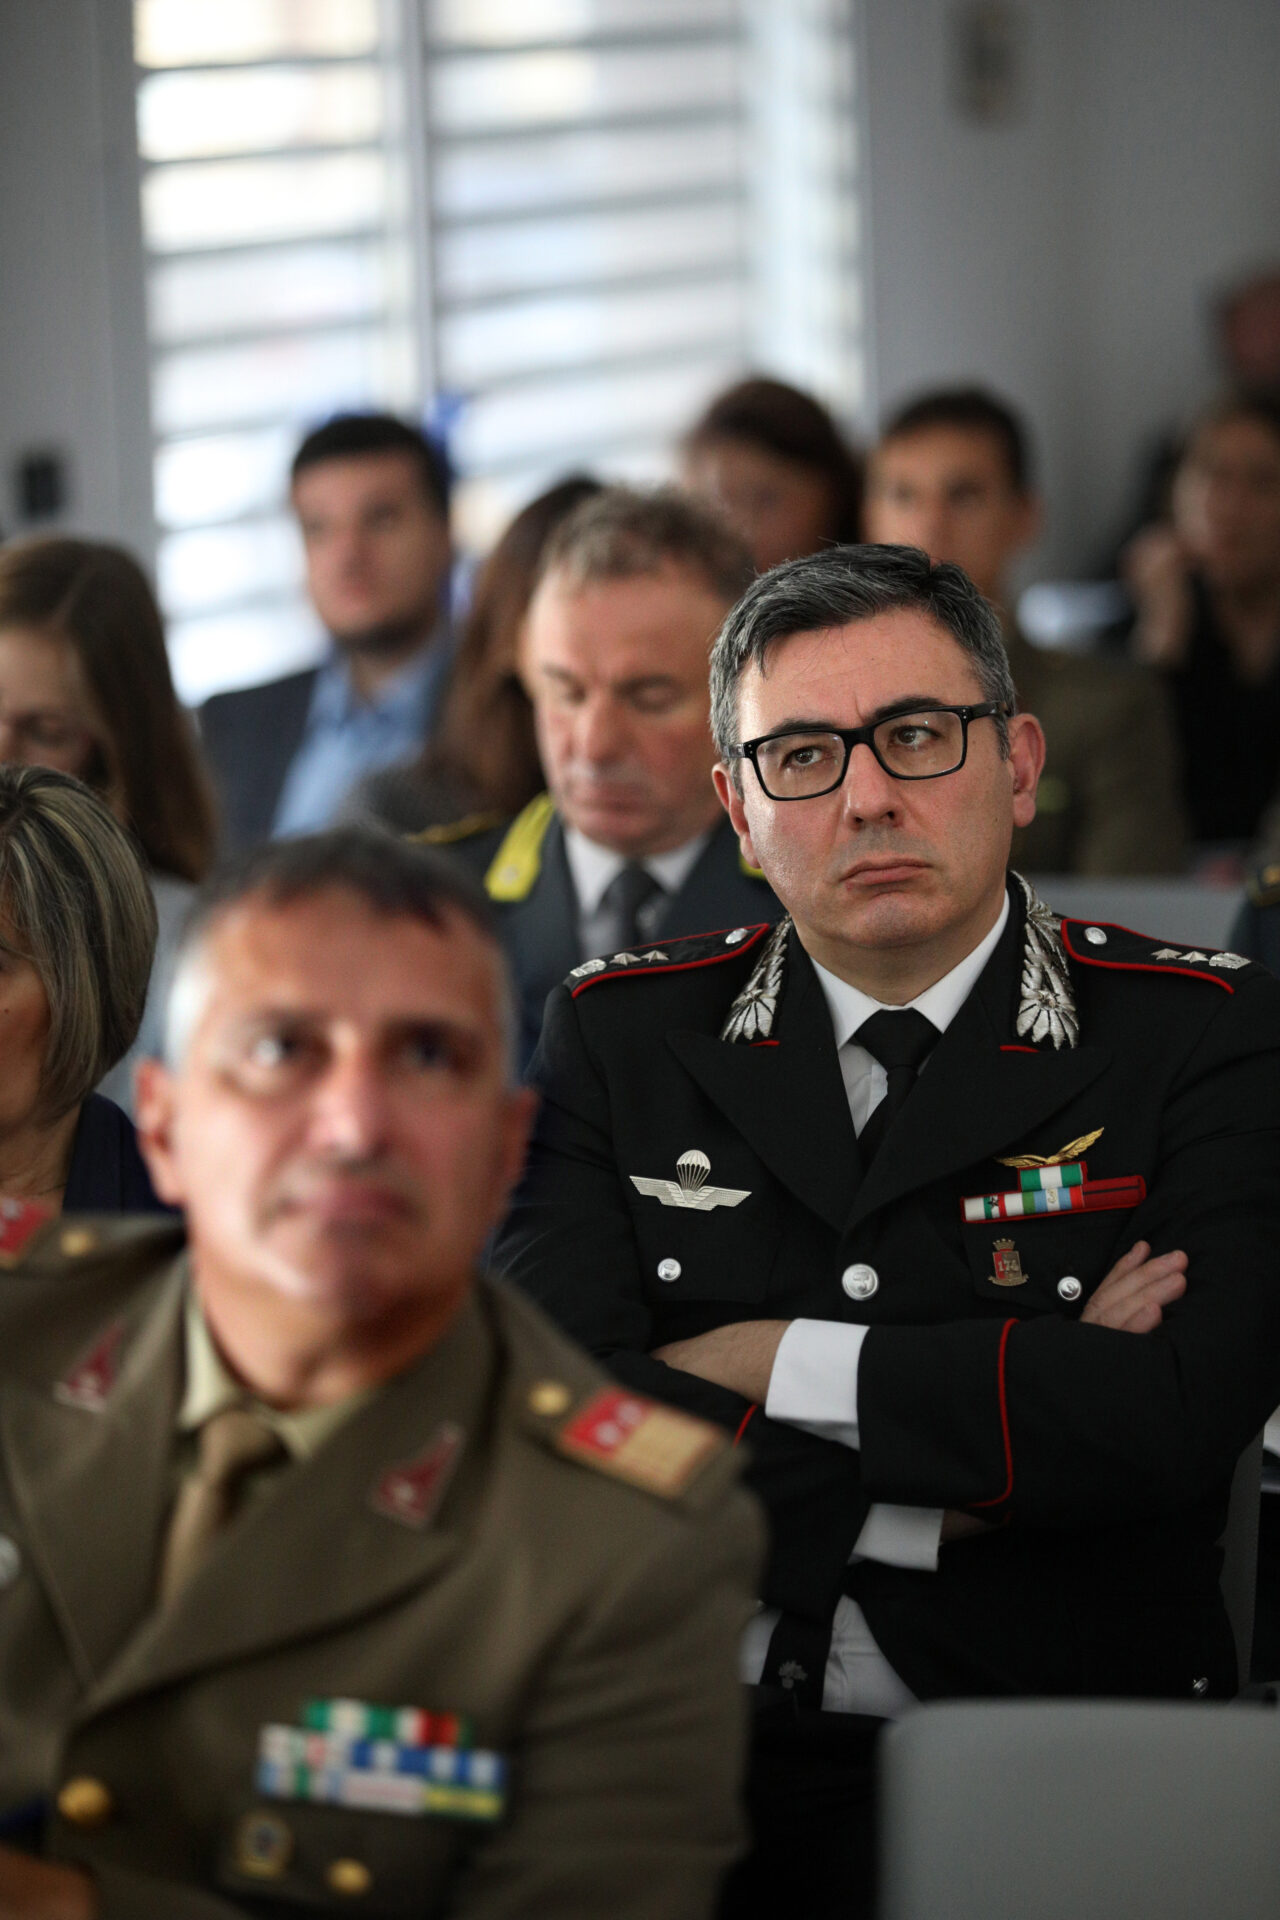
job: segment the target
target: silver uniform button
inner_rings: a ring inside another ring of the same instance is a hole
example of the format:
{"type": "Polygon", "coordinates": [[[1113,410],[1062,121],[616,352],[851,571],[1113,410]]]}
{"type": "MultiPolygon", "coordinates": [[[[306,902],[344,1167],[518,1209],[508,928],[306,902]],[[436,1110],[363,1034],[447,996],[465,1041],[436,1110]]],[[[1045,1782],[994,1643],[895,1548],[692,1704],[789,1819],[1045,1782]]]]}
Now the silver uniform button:
{"type": "Polygon", "coordinates": [[[673,1258],[665,1258],[659,1262],[656,1270],[658,1278],[665,1282],[674,1282],[681,1277],[682,1270],[681,1263],[673,1258]]]}
{"type": "Polygon", "coordinates": [[[1098,946],[1107,944],[1107,933],[1099,926],[1090,926],[1085,929],[1085,939],[1091,944],[1098,946]]]}
{"type": "Polygon", "coordinates": [[[22,1561],[21,1554],[15,1541],[8,1536],[0,1535],[0,1589],[7,1587],[16,1580],[21,1569],[22,1561]]]}
{"type": "Polygon", "coordinates": [[[1060,1298],[1067,1302],[1076,1302],[1082,1295],[1082,1284],[1078,1278],[1073,1276],[1065,1276],[1057,1283],[1057,1291],[1060,1298]]]}
{"type": "Polygon", "coordinates": [[[1209,1681],[1207,1677],[1198,1677],[1192,1680],[1192,1692],[1198,1696],[1202,1696],[1208,1693],[1209,1685],[1209,1681]]]}
{"type": "Polygon", "coordinates": [[[847,1296],[855,1300],[864,1300],[870,1298],[877,1292],[880,1282],[876,1270],[867,1263],[854,1263],[845,1269],[841,1277],[841,1285],[847,1296]]]}

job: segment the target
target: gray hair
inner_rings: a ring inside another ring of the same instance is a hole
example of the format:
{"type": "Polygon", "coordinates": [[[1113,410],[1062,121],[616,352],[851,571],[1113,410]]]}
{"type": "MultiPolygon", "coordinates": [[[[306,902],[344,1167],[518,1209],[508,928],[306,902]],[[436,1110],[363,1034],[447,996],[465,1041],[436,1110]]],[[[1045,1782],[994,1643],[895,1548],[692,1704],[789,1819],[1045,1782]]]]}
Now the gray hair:
{"type": "Polygon", "coordinates": [[[513,1078],[517,1024],[513,989],[493,910],[478,882],[444,853],[376,828],[352,826],[298,838],[266,843],[221,866],[196,894],[185,920],[176,951],[165,1005],[164,1056],[169,1067],[179,1067],[204,1009],[212,983],[207,961],[208,938],[216,923],[232,909],[254,898],[274,907],[312,898],[336,888],[353,893],[378,915],[415,920],[439,931],[452,911],[464,917],[493,948],[498,966],[500,1022],[509,1075],[513,1078]]]}
{"type": "MultiPolygon", "coordinates": [[[[718,752],[738,777],[732,750],[738,743],[737,692],[741,674],[750,661],[764,675],[770,653],[786,637],[839,627],[901,609],[921,612],[942,626],[971,659],[984,698],[1016,712],[1016,695],[998,614],[957,565],[932,562],[919,548],[870,544],[833,548],[777,566],[756,580],[730,612],[717,639],[711,658],[711,725],[718,752]]],[[[996,719],[1001,755],[1009,754],[1009,734],[1004,716],[996,719]]]]}
{"type": "Polygon", "coordinates": [[[635,578],[675,565],[701,576],[711,590],[731,606],[753,578],[754,570],[748,548],[720,517],[673,486],[644,491],[616,485],[603,488],[575,507],[551,534],[543,550],[537,577],[538,584],[553,571],[564,576],[575,590],[602,581],[635,578]]]}
{"type": "Polygon", "coordinates": [[[49,1026],[41,1075],[40,1116],[50,1122],[72,1111],[131,1048],[145,1007],[158,927],[152,891],[132,836],[90,789],[69,775],[40,766],[0,765],[0,904],[14,945],[35,968],[49,1004],[49,1026]]]}

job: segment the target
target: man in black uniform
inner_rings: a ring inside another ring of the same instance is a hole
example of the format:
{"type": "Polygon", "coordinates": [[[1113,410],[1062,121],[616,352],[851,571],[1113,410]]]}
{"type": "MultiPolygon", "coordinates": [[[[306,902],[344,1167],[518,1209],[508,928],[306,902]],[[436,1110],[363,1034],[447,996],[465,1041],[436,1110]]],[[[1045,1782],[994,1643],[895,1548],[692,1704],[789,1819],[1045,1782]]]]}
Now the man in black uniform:
{"type": "Polygon", "coordinates": [[[774,1533],[761,1610],[744,1646],[744,1676],[794,1709],[778,1729],[759,1719],[754,1794],[759,1855],[732,1911],[854,1912],[871,1729],[915,1697],[1022,1694],[1224,1696],[1235,1689],[1234,1652],[1218,1588],[1220,1535],[1234,1461],[1280,1397],[1280,1294],[1273,1277],[1280,1209],[1280,988],[1245,960],[1057,919],[1005,865],[1012,829],[1031,820],[1044,740],[1036,719],[1017,713],[997,620],[963,574],[910,548],[838,548],[762,576],[730,615],[712,661],[718,787],[749,860],[762,867],[791,916],[779,924],[672,942],[641,965],[581,967],[552,1000],[533,1075],[545,1098],[529,1169],[500,1250],[501,1262],[622,1378],[745,1433],[774,1533]]]}

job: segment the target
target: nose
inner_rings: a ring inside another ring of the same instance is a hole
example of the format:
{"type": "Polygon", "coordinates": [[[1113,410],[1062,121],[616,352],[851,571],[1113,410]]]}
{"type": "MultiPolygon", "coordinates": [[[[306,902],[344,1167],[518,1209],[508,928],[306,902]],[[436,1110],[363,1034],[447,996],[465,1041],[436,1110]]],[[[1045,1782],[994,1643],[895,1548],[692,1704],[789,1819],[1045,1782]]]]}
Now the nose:
{"type": "Polygon", "coordinates": [[[337,1050],[312,1090],[308,1132],[311,1149],[327,1158],[361,1161],[375,1157],[387,1143],[390,1117],[390,1097],[383,1063],[363,1045],[337,1050]]]}
{"type": "Polygon", "coordinates": [[[575,716],[575,745],[577,758],[595,766],[608,766],[625,757],[626,728],[615,701],[607,695],[586,697],[575,716]]]}
{"type": "Polygon", "coordinates": [[[849,819],[861,822],[896,818],[901,806],[900,783],[892,778],[882,767],[868,744],[859,742],[852,750],[841,791],[842,809],[849,819]]]}

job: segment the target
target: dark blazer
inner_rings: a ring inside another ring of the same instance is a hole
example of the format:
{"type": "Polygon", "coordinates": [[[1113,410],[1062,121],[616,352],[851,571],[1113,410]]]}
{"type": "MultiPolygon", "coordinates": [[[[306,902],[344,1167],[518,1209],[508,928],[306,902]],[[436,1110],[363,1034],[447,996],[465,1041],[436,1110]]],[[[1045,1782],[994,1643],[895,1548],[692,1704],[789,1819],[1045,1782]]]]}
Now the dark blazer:
{"type": "MultiPolygon", "coordinates": [[[[565,850],[563,826],[558,816],[550,812],[539,845],[539,864],[518,898],[503,898],[499,856],[511,833],[511,825],[487,825],[461,838],[449,829],[429,829],[421,838],[444,846],[487,883],[498,915],[500,934],[516,979],[521,1015],[520,1058],[527,1064],[537,1043],[548,995],[584,957],[577,936],[578,904],[565,850]]],[[[782,909],[765,880],[745,867],[727,816],[718,826],[680,889],[666,900],[653,937],[655,942],[701,931],[776,920],[782,909]]],[[[529,818],[538,801],[520,819],[529,818]]]]}
{"type": "Polygon", "coordinates": [[[94,1092],[85,1099],[75,1131],[62,1212],[91,1212],[164,1213],[170,1211],[156,1196],[136,1143],[135,1130],[127,1115],[111,1100],[94,1092]]]}
{"type": "Polygon", "coordinates": [[[237,852],[268,838],[289,767],[302,742],[318,669],[313,668],[256,686],[215,695],[198,710],[201,742],[212,773],[219,806],[223,853],[237,852]]]}
{"type": "Polygon", "coordinates": [[[688,941],[663,965],[584,974],[554,995],[531,1077],[544,1098],[527,1176],[497,1250],[498,1262],[622,1379],[745,1433],[774,1533],[764,1599],[816,1620],[827,1619],[843,1586],[858,1600],[888,1660],[918,1696],[1009,1693],[1181,1695],[1235,1690],[1234,1653],[1218,1588],[1220,1534],[1233,1462],[1280,1399],[1280,987],[1260,968],[1110,929],[1063,923],[1064,959],[1078,1002],[1080,1044],[1057,1050],[1016,1031],[1025,919],[1017,899],[1005,934],[865,1175],[840,1075],[829,1013],[812,965],[790,934],[774,1031],[756,1044],[720,1038],[727,1011],[752,974],[765,939],[688,941]],[[860,1452],[773,1422],[736,1396],[650,1359],[652,1348],[736,1320],[802,1317],[869,1324],[858,1373],[860,1452]],[[1054,1154],[1099,1129],[1085,1156],[1089,1179],[1142,1175],[1148,1195],[1138,1208],[964,1224],[961,1199],[1019,1185],[997,1156],[1054,1154]],[[1190,1287],[1157,1333],[1142,1336],[1077,1325],[1083,1302],[1138,1238],[1190,1255],[1190,1287]],[[968,1509],[1000,1530],[943,1546],[936,1574],[847,1560],[871,1502],[968,1509]],[[710,1160],[710,1183],[748,1193],[740,1205],[699,1212],[638,1193],[632,1175],[674,1179],[679,1155],[697,1147],[710,1160]],[[840,1282],[855,1262],[876,1270],[874,1296],[852,1300],[840,1282]],[[1013,1241],[1022,1281],[1011,1286],[994,1242],[1013,1241]]]}

